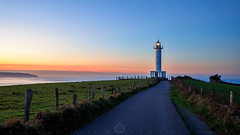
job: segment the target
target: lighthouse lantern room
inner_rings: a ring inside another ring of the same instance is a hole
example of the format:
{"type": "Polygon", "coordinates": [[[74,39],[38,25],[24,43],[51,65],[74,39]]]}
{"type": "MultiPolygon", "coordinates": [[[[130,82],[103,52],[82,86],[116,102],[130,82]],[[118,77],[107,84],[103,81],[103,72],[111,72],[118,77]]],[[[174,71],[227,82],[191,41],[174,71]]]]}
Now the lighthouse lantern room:
{"type": "Polygon", "coordinates": [[[155,71],[151,71],[150,74],[151,77],[154,78],[152,77],[159,78],[166,78],[166,71],[162,71],[161,66],[162,63],[161,62],[162,58],[161,60],[161,53],[162,53],[161,51],[163,48],[161,44],[161,42],[157,41],[156,44],[156,46],[154,46],[155,52],[155,71]]]}

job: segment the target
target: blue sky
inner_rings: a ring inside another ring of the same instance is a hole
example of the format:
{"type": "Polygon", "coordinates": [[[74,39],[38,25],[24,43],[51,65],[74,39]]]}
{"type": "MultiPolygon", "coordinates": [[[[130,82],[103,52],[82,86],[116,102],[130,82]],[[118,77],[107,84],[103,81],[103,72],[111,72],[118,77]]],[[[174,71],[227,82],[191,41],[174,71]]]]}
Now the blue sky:
{"type": "Polygon", "coordinates": [[[0,0],[0,37],[0,48],[4,53],[0,54],[0,64],[61,65],[91,65],[100,69],[102,65],[107,69],[117,69],[113,71],[125,71],[134,72],[133,68],[139,68],[139,72],[147,72],[154,69],[154,52],[152,47],[158,38],[164,46],[163,59],[163,68],[171,73],[211,73],[234,74],[240,74],[240,8],[240,1],[235,0],[203,0],[199,1],[187,0],[156,1],[130,0],[33,0],[8,0],[0,0]]]}

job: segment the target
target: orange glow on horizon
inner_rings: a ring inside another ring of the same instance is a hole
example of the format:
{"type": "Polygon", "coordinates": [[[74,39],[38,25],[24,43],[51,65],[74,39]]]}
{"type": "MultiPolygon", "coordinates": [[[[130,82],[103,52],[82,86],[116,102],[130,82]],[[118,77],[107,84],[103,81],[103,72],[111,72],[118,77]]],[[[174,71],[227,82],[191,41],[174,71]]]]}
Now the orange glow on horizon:
{"type": "MultiPolygon", "coordinates": [[[[130,64],[128,63],[117,64],[111,63],[113,64],[106,64],[106,63],[99,65],[101,64],[91,65],[47,65],[19,64],[0,64],[0,70],[33,70],[54,71],[79,71],[100,72],[111,72],[126,73],[130,73],[149,74],[151,70],[152,71],[155,70],[153,62],[145,63],[141,63],[138,62],[130,64]]],[[[216,73],[221,74],[239,74],[239,70],[237,65],[233,65],[225,63],[217,63],[219,64],[213,63],[215,64],[208,63],[186,62],[171,62],[167,61],[169,62],[164,62],[163,65],[162,69],[163,71],[167,71],[167,74],[212,74],[216,73]]]]}
{"type": "Polygon", "coordinates": [[[16,64],[0,64],[0,70],[42,70],[59,71],[82,71],[99,72],[115,72],[132,73],[146,73],[146,70],[148,74],[148,69],[147,69],[144,67],[138,67],[138,68],[130,66],[123,66],[105,65],[34,65],[16,64]]]}

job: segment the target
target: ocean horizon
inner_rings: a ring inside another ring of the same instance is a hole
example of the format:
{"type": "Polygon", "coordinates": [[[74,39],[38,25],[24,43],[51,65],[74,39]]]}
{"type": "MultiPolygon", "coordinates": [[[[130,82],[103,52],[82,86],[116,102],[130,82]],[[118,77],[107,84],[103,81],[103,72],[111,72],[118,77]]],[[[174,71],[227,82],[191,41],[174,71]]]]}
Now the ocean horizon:
{"type": "MultiPolygon", "coordinates": [[[[49,83],[71,82],[93,81],[108,80],[116,80],[116,77],[121,76],[129,76],[127,77],[133,76],[131,77],[138,76],[144,76],[151,77],[147,74],[105,74],[107,75],[101,74],[100,75],[98,74],[94,75],[94,74],[89,75],[85,74],[86,75],[70,76],[72,75],[66,76],[67,75],[63,76],[40,76],[36,78],[27,78],[21,77],[23,78],[7,77],[0,77],[0,86],[6,86],[17,85],[30,84],[49,83]]],[[[240,84],[240,77],[232,76],[222,76],[221,80],[225,82],[240,84]]],[[[207,75],[193,75],[189,74],[188,76],[192,77],[192,78],[204,81],[209,82],[209,76],[207,75]]],[[[183,74],[170,74],[166,77],[170,78],[172,76],[176,77],[177,76],[183,76],[183,74]]]]}

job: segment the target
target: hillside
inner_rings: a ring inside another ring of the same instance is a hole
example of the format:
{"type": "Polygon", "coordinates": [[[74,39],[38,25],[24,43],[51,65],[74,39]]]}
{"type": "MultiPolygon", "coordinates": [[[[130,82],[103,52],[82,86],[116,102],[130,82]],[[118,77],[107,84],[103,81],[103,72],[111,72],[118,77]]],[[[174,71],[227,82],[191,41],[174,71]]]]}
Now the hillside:
{"type": "Polygon", "coordinates": [[[6,72],[0,72],[0,77],[12,77],[23,78],[21,77],[28,78],[34,78],[39,77],[37,75],[26,73],[20,73],[6,72]]]}
{"type": "Polygon", "coordinates": [[[183,79],[184,83],[185,83],[189,85],[194,86],[200,93],[201,88],[203,88],[205,94],[207,95],[211,93],[214,88],[217,97],[218,96],[219,98],[223,98],[227,101],[229,101],[230,90],[231,91],[232,91],[234,95],[233,96],[233,103],[240,102],[240,87],[235,85],[229,84],[231,83],[226,84],[220,83],[213,83],[201,81],[200,80],[188,79],[184,78],[186,79],[183,79]]]}

